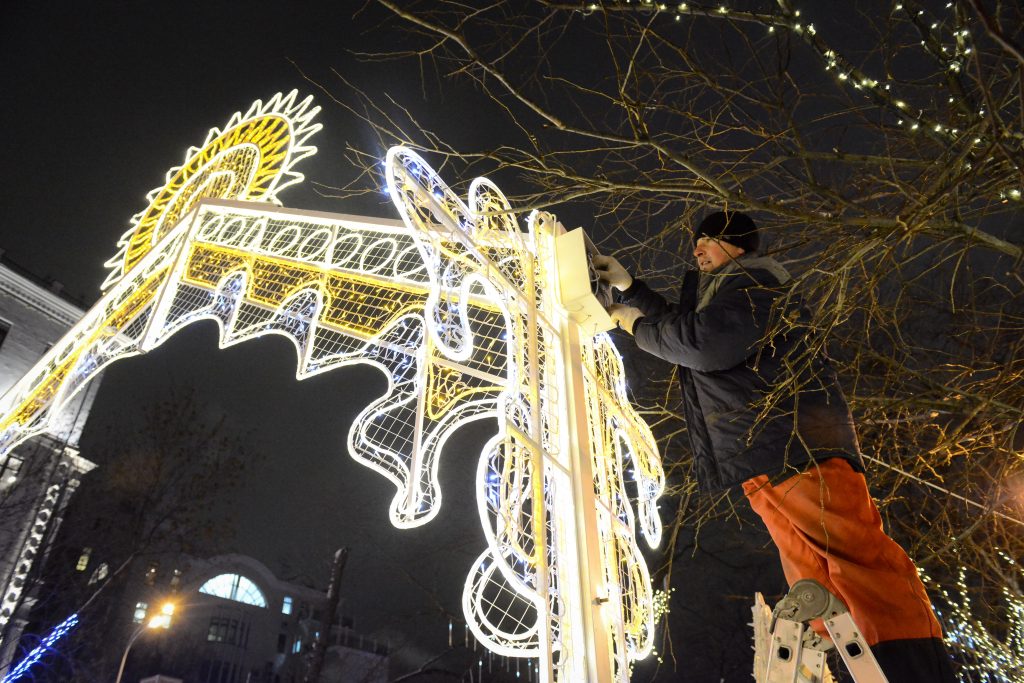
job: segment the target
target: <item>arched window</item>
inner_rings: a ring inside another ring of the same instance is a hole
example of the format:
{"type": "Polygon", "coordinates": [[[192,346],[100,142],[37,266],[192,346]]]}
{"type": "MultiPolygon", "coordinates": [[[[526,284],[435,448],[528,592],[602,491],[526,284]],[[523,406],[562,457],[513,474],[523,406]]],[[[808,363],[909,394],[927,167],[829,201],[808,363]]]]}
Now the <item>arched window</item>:
{"type": "Polygon", "coordinates": [[[237,574],[221,574],[208,580],[200,587],[199,592],[214,596],[264,608],[268,605],[262,592],[252,581],[245,577],[237,574]]]}

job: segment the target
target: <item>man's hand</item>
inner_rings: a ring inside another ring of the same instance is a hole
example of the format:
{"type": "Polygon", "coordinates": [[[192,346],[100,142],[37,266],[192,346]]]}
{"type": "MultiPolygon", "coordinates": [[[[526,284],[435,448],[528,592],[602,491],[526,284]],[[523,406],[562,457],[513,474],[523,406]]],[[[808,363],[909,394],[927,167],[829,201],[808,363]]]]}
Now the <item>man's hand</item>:
{"type": "Polygon", "coordinates": [[[602,255],[593,255],[592,262],[601,280],[619,291],[623,291],[629,288],[633,282],[633,278],[623,266],[614,257],[602,255]]]}
{"type": "Polygon", "coordinates": [[[607,308],[608,314],[615,323],[617,327],[633,335],[633,329],[636,322],[639,318],[643,317],[643,313],[640,309],[622,304],[613,304],[607,308]]]}

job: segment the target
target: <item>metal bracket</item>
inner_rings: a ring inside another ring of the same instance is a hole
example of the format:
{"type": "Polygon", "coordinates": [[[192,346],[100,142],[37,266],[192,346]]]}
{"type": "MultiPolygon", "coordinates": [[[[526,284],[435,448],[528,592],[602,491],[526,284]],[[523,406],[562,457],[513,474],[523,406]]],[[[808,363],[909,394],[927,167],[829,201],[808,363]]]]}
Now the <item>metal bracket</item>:
{"type": "Polygon", "coordinates": [[[825,664],[825,654],[832,646],[806,625],[808,621],[821,618],[843,661],[856,683],[889,683],[845,605],[818,582],[812,579],[804,579],[795,583],[788,594],[778,603],[772,613],[771,646],[766,679],[768,683],[821,683],[830,679],[825,664]]]}

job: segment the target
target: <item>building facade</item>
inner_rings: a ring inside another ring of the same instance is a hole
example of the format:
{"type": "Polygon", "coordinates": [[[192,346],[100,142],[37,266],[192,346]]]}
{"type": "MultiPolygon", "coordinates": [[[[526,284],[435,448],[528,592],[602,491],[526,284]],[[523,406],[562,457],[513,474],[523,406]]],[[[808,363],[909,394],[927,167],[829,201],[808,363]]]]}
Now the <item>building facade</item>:
{"type": "MultiPolygon", "coordinates": [[[[184,556],[151,561],[130,579],[119,607],[121,625],[119,637],[110,640],[120,647],[135,637],[131,651],[126,658],[124,682],[159,676],[196,683],[300,683],[308,670],[313,643],[326,623],[327,594],[277,577],[265,565],[251,557],[231,553],[203,560],[184,556]],[[169,602],[175,606],[169,627],[147,627],[169,602]]],[[[387,646],[356,634],[352,619],[336,614],[329,634],[320,683],[385,683],[388,673],[387,646]]]]}
{"type": "MultiPolygon", "coordinates": [[[[44,563],[70,497],[80,482],[81,476],[95,465],[78,454],[78,442],[99,384],[95,382],[78,396],[47,431],[27,441],[5,456],[0,456],[0,624],[0,674],[16,655],[16,647],[34,603],[32,576],[44,563]]],[[[5,259],[0,251],[0,396],[15,385],[84,314],[83,306],[63,294],[60,283],[43,281],[5,259]]]]}

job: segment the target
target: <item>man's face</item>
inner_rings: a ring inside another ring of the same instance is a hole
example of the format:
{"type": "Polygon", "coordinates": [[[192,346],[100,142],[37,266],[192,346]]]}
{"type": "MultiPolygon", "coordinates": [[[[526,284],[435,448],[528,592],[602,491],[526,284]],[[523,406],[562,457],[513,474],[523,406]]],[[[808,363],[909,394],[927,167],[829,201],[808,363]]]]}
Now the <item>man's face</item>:
{"type": "Polygon", "coordinates": [[[696,259],[698,267],[702,272],[711,273],[745,252],[743,248],[712,238],[703,236],[697,240],[693,253],[696,259]]]}

